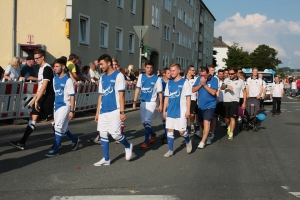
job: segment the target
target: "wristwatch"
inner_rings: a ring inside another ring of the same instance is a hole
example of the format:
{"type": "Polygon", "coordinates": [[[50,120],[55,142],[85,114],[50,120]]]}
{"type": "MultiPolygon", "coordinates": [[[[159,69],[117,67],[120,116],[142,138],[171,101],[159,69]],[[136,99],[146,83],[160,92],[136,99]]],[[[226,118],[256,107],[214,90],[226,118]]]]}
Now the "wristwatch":
{"type": "Polygon", "coordinates": [[[125,112],[124,111],[120,111],[120,114],[125,114],[125,112]]]}

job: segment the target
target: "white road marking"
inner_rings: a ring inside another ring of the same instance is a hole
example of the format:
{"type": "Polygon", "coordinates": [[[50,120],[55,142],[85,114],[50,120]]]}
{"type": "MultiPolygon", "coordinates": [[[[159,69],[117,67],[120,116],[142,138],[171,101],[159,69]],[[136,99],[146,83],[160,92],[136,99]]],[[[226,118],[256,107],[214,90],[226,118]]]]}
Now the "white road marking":
{"type": "Polygon", "coordinates": [[[175,196],[165,195],[99,195],[95,196],[54,196],[50,199],[53,200],[154,200],[152,199],[159,200],[178,200],[180,199],[175,196]]]}
{"type": "Polygon", "coordinates": [[[296,103],[299,104],[299,102],[282,102],[280,103],[292,104],[296,103]]]}
{"type": "Polygon", "coordinates": [[[291,194],[297,197],[298,198],[300,198],[300,192],[288,192],[291,194]]]}
{"type": "Polygon", "coordinates": [[[284,189],[289,190],[291,188],[288,186],[280,186],[284,189]]]}

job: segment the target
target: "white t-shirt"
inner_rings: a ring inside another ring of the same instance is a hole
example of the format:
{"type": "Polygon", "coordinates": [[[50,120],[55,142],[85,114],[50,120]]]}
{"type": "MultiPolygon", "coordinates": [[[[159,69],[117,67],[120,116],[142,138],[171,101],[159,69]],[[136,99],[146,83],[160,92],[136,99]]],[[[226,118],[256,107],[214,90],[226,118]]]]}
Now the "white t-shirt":
{"type": "Polygon", "coordinates": [[[260,90],[262,85],[263,87],[263,80],[259,78],[255,79],[252,79],[252,77],[249,77],[247,80],[247,84],[249,87],[249,96],[252,97],[257,97],[257,95],[260,95],[260,90]]]}
{"type": "Polygon", "coordinates": [[[221,84],[224,84],[225,78],[222,82],[219,78],[218,80],[218,84],[219,94],[219,102],[223,102],[224,94],[224,90],[222,90],[219,88],[223,85],[221,84]]]}
{"type": "Polygon", "coordinates": [[[294,80],[291,85],[291,89],[297,89],[296,82],[294,80]]]}
{"type": "Polygon", "coordinates": [[[99,75],[98,71],[94,70],[95,71],[91,70],[89,72],[91,78],[96,77],[94,78],[99,79],[100,77],[100,73],[99,75]]]}
{"type": "Polygon", "coordinates": [[[281,97],[282,96],[283,84],[281,83],[278,84],[274,83],[272,85],[272,91],[273,89],[272,96],[273,97],[281,97]]]}
{"type": "MultiPolygon", "coordinates": [[[[243,91],[242,89],[240,93],[240,98],[244,98],[243,91]]],[[[244,82],[245,89],[246,87],[246,81],[242,81],[244,82]]]]}
{"type": "Polygon", "coordinates": [[[233,80],[229,79],[225,79],[224,84],[228,85],[233,87],[233,90],[231,90],[227,88],[224,91],[224,96],[223,101],[226,102],[239,102],[240,98],[240,94],[241,90],[245,89],[244,81],[240,79],[233,80]]]}
{"type": "MultiPolygon", "coordinates": [[[[192,88],[198,77],[194,76],[192,77],[194,78],[188,79],[186,76],[186,81],[187,79],[190,84],[191,88],[192,88]]],[[[196,101],[197,99],[197,92],[195,92],[191,94],[191,99],[192,101],[196,101]]]]}

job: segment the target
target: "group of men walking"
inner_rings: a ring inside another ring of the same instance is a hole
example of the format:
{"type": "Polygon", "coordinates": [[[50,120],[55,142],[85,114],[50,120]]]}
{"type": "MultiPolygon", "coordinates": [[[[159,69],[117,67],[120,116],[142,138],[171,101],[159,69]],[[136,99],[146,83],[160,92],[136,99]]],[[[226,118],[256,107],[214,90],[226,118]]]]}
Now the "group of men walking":
{"type": "MultiPolygon", "coordinates": [[[[181,65],[175,62],[168,68],[164,69],[162,78],[153,73],[154,64],[150,61],[145,61],[145,72],[139,75],[134,96],[133,108],[136,108],[136,103],[140,92],[140,107],[141,121],[145,128],[145,138],[139,149],[147,149],[150,143],[156,142],[156,135],[151,127],[156,107],[161,115],[161,119],[164,125],[164,133],[163,142],[168,144],[168,150],[163,157],[173,156],[174,132],[178,131],[185,141],[187,153],[191,153],[193,148],[187,125],[190,118],[191,131],[202,138],[197,148],[203,149],[213,139],[217,119],[221,116],[228,127],[228,139],[232,140],[239,106],[244,110],[259,102],[263,91],[262,80],[258,77],[256,68],[253,69],[253,76],[248,78],[246,82],[239,78],[237,69],[232,68],[228,70],[228,78],[224,77],[224,71],[220,70],[217,77],[214,73],[214,66],[200,67],[198,77],[196,75],[194,66],[189,66],[186,77],[181,76],[181,65]],[[196,133],[197,123],[200,127],[201,133],[196,133]],[[240,98],[242,93],[242,100],[240,105],[240,98]]],[[[32,111],[28,125],[21,140],[9,142],[15,147],[24,150],[27,139],[34,130],[38,116],[42,114],[51,119],[55,138],[54,144],[45,156],[50,157],[57,156],[61,143],[61,138],[64,133],[72,140],[71,150],[77,150],[79,138],[73,135],[68,129],[69,120],[73,118],[75,111],[74,84],[67,68],[66,60],[61,58],[55,60],[53,68],[45,62],[45,50],[38,49],[34,51],[34,59],[40,67],[38,77],[39,89],[31,104],[32,111]]],[[[95,166],[110,165],[109,148],[109,134],[117,141],[125,146],[125,159],[129,161],[132,157],[133,144],[127,140],[121,129],[123,123],[126,119],[125,111],[125,90],[126,82],[123,75],[113,67],[113,60],[109,55],[105,54],[98,58],[99,65],[103,73],[98,82],[99,95],[95,119],[99,133],[103,157],[99,162],[94,163],[95,166]]],[[[275,100],[279,93],[276,85],[274,85],[272,96],[275,100]]]]}

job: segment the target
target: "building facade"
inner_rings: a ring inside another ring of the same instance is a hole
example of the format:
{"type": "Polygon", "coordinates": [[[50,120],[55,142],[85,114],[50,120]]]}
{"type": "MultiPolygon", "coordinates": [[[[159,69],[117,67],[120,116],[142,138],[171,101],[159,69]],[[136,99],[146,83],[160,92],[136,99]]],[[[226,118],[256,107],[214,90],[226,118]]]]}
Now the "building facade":
{"type": "Polygon", "coordinates": [[[0,61],[0,65],[5,68],[14,55],[24,59],[37,48],[42,48],[46,50],[46,61],[50,63],[56,58],[74,53],[80,57],[82,66],[87,65],[96,59],[102,54],[106,53],[117,59],[122,68],[126,68],[130,64],[134,64],[134,70],[139,69],[140,49],[139,43],[140,39],[132,26],[149,26],[143,40],[143,45],[149,46],[150,51],[147,58],[152,60],[155,64],[155,70],[160,70],[174,62],[179,62],[184,70],[190,65],[199,66],[211,64],[212,60],[212,45],[211,38],[213,34],[214,17],[201,0],[75,0],[47,0],[43,1],[37,0],[13,0],[0,4],[0,22],[3,26],[0,36],[2,45],[0,61]]]}
{"type": "Polygon", "coordinates": [[[226,63],[222,60],[225,58],[227,58],[228,46],[227,44],[222,41],[222,36],[220,36],[217,38],[214,37],[213,50],[216,51],[216,55],[214,55],[215,59],[216,59],[217,63],[216,69],[223,69],[227,68],[226,63]]]}

